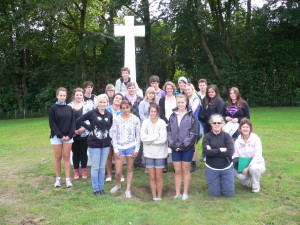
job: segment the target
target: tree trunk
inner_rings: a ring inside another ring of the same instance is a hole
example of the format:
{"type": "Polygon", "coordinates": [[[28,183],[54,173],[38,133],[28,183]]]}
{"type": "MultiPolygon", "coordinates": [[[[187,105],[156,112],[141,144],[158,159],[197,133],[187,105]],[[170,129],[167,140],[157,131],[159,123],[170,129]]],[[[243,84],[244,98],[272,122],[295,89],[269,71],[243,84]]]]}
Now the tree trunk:
{"type": "Polygon", "coordinates": [[[251,6],[251,0],[247,0],[247,12],[246,27],[249,28],[250,27],[251,15],[252,15],[251,6]]]}

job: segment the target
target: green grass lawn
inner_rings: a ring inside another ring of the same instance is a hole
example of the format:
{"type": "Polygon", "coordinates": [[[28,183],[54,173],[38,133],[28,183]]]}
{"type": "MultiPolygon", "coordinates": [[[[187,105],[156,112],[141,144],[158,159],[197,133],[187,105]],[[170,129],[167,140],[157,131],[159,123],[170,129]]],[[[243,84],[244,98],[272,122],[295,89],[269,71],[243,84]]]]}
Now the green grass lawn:
{"type": "MultiPolygon", "coordinates": [[[[0,224],[181,224],[299,224],[300,218],[299,210],[300,206],[300,108],[252,108],[251,115],[255,132],[261,137],[263,145],[263,154],[266,161],[266,171],[263,175],[261,182],[261,192],[256,194],[251,193],[251,190],[244,187],[236,180],[236,195],[231,198],[222,197],[218,198],[208,196],[204,172],[205,165],[201,163],[197,165],[197,171],[192,174],[192,180],[190,190],[190,197],[188,201],[173,200],[174,193],[174,176],[173,171],[163,175],[164,183],[163,201],[152,203],[149,185],[148,176],[142,169],[135,169],[132,189],[133,199],[128,200],[124,198],[125,184],[123,184],[122,191],[113,195],[109,193],[110,188],[114,185],[114,181],[105,185],[106,196],[95,197],[92,192],[91,180],[73,180],[74,187],[70,189],[63,187],[58,189],[53,188],[54,181],[53,156],[49,140],[49,130],[47,118],[41,118],[22,120],[6,120],[0,121],[0,168],[1,172],[0,185],[0,224]]],[[[200,144],[198,150],[200,154],[200,144]]],[[[169,171],[172,171],[171,165],[169,171]]]]}

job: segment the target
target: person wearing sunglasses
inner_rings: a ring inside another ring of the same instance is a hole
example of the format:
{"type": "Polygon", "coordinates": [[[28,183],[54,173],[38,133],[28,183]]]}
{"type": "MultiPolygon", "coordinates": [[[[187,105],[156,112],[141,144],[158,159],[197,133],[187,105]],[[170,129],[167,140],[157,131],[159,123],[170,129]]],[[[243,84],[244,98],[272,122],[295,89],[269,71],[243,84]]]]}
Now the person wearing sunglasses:
{"type": "Polygon", "coordinates": [[[212,128],[211,132],[205,134],[202,145],[204,154],[206,155],[206,167],[205,174],[207,182],[208,188],[208,193],[213,196],[219,196],[221,195],[229,197],[233,196],[235,194],[234,179],[234,171],[232,159],[232,156],[234,152],[234,145],[233,140],[229,134],[224,131],[225,122],[222,116],[218,114],[213,114],[210,118],[209,122],[212,128]]]}

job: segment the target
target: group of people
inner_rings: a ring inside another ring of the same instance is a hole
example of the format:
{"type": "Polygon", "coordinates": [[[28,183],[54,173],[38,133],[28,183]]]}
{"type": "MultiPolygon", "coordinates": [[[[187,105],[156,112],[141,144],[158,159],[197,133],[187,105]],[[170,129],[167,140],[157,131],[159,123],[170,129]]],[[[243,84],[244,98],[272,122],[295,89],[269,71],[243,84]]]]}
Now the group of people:
{"type": "Polygon", "coordinates": [[[178,79],[179,90],[172,81],[167,81],[163,86],[163,91],[159,87],[159,77],[154,75],[149,78],[150,85],[143,98],[143,93],[136,83],[131,81],[129,68],[123,67],[121,71],[121,77],[117,80],[115,85],[107,84],[105,94],[92,95],[93,83],[89,81],[84,83],[84,88],[75,88],[72,95],[73,101],[67,104],[67,90],[61,86],[56,93],[57,101],[49,110],[49,121],[51,132],[50,138],[54,154],[56,179],[54,186],[59,188],[62,182],[61,177],[61,161],[63,157],[67,187],[72,187],[70,153],[73,151],[74,179],[78,179],[81,175],[85,180],[88,176],[86,169],[88,160],[87,150],[89,154],[91,163],[91,176],[93,192],[96,196],[104,194],[104,183],[112,180],[112,166],[114,161],[116,185],[109,192],[114,193],[121,189],[121,182],[125,180],[122,171],[124,161],[126,158],[126,187],[125,194],[126,198],[132,198],[131,187],[134,168],[138,167],[143,168],[143,156],[149,175],[150,185],[153,201],[158,201],[162,199],[163,182],[162,175],[168,168],[167,159],[170,151],[175,173],[175,199],[185,200],[189,198],[189,186],[192,172],[196,171],[196,161],[197,157],[196,145],[204,134],[202,149],[202,156],[206,166],[205,174],[207,182],[209,194],[213,196],[231,196],[235,195],[234,176],[241,180],[242,184],[252,188],[252,192],[260,192],[260,176],[265,170],[264,160],[262,156],[262,147],[260,139],[253,131],[247,102],[242,99],[238,89],[234,87],[230,89],[226,104],[221,98],[216,84],[207,86],[207,82],[204,78],[199,80],[199,93],[195,88],[184,76],[178,79]],[[239,128],[231,135],[225,131],[225,123],[239,124],[239,128]],[[240,160],[245,157],[250,158],[250,162],[242,171],[238,171],[240,160]],[[181,190],[183,179],[183,192],[181,190]],[[105,181],[105,172],[107,176],[105,181]]]}

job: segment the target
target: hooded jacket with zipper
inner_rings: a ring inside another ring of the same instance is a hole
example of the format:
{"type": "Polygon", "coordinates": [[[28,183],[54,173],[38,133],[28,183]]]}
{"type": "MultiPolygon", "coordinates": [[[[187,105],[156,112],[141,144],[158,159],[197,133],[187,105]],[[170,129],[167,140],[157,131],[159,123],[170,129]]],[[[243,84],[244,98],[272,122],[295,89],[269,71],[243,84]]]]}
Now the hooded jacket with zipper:
{"type": "Polygon", "coordinates": [[[177,119],[178,112],[178,108],[175,108],[169,119],[168,130],[168,144],[170,148],[174,151],[179,147],[182,151],[195,150],[195,144],[197,140],[198,134],[198,130],[199,130],[197,121],[192,110],[188,108],[186,113],[182,118],[180,124],[178,124],[178,117],[177,119]]]}
{"type": "Polygon", "coordinates": [[[113,119],[112,114],[105,109],[104,114],[99,113],[99,109],[93,109],[80,117],[76,120],[76,124],[77,123],[81,126],[86,128],[89,132],[93,131],[93,135],[89,135],[87,139],[88,145],[88,147],[93,148],[102,148],[109,147],[111,142],[111,138],[109,135],[109,131],[112,125],[113,119]],[[86,124],[85,122],[87,119],[90,123],[90,125],[86,124]]]}

